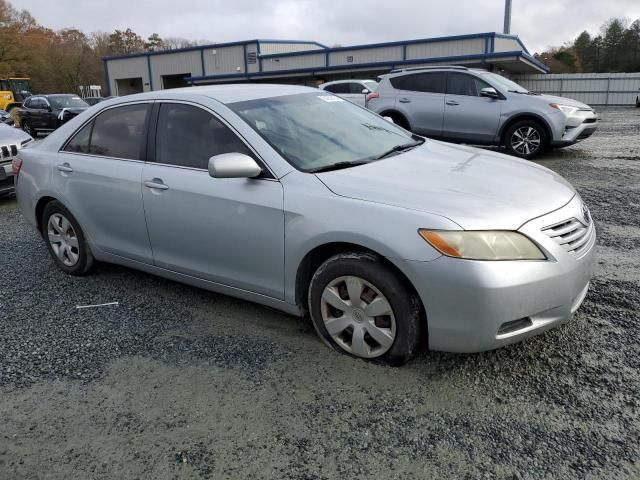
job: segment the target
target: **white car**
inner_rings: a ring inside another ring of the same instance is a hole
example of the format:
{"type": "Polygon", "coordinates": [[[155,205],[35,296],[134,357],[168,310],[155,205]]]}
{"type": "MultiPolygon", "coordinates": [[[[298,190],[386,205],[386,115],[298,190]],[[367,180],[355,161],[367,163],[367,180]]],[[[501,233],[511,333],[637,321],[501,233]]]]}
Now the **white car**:
{"type": "Polygon", "coordinates": [[[0,197],[14,192],[14,178],[12,162],[17,155],[18,151],[29,144],[33,141],[32,137],[22,131],[0,122],[0,197]]]}
{"type": "Polygon", "coordinates": [[[319,85],[319,88],[335,94],[354,103],[364,107],[365,105],[366,96],[371,92],[375,92],[378,86],[378,82],[371,80],[355,80],[341,80],[329,82],[319,85]]]}

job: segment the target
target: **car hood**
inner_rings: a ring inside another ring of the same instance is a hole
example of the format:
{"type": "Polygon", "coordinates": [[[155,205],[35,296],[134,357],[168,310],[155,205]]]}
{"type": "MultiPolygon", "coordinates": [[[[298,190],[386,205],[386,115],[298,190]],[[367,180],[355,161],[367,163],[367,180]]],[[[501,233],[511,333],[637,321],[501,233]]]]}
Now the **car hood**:
{"type": "Polygon", "coordinates": [[[537,98],[539,98],[547,103],[555,103],[579,108],[584,109],[593,109],[589,105],[570,98],[542,94],[537,98]]]}
{"type": "Polygon", "coordinates": [[[56,113],[59,113],[63,111],[72,113],[77,115],[83,112],[89,108],[91,108],[89,106],[87,107],[81,107],[65,108],[55,109],[56,113]]]}
{"type": "Polygon", "coordinates": [[[554,172],[530,162],[490,151],[428,140],[424,145],[396,156],[355,167],[317,174],[318,178],[335,194],[342,196],[440,215],[453,221],[465,229],[517,229],[529,220],[562,207],[574,197],[576,191],[568,182],[554,172]]]}
{"type": "Polygon", "coordinates": [[[0,123],[0,145],[15,144],[19,145],[23,142],[32,139],[32,137],[21,130],[5,124],[0,123]]]}

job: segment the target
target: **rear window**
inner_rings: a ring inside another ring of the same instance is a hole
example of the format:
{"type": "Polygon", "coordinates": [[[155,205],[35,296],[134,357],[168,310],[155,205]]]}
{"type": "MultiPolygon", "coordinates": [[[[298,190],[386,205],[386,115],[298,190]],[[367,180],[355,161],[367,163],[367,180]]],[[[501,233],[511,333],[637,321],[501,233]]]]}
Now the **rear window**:
{"type": "Polygon", "coordinates": [[[430,72],[428,73],[421,73],[405,75],[391,78],[390,82],[394,88],[401,90],[431,93],[445,93],[445,73],[441,72],[430,72]]]}

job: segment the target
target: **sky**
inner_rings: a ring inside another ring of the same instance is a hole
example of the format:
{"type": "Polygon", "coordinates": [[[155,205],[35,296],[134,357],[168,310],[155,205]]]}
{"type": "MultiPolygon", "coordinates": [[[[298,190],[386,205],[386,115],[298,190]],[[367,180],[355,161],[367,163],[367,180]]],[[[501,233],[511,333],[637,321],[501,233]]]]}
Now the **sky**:
{"type": "MultiPolygon", "coordinates": [[[[145,38],[156,31],[162,37],[182,37],[192,40],[207,40],[221,42],[258,38],[267,39],[297,39],[314,40],[327,45],[349,45],[493,31],[501,32],[503,26],[504,0],[339,0],[133,0],[9,0],[15,8],[26,9],[43,25],[55,29],[74,27],[87,32],[130,28],[145,38]]],[[[583,30],[597,33],[604,22],[613,17],[625,17],[632,21],[640,17],[640,0],[513,0],[512,33],[519,36],[531,52],[539,52],[551,46],[559,46],[574,39],[583,30]]]]}

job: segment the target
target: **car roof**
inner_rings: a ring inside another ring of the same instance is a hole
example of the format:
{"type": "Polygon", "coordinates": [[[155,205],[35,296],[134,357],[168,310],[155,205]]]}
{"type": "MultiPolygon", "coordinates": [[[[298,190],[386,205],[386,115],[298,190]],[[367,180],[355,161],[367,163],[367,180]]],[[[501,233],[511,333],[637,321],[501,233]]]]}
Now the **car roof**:
{"type": "Polygon", "coordinates": [[[109,100],[109,104],[114,105],[117,103],[124,102],[154,99],[158,100],[167,99],[187,99],[195,96],[206,97],[216,100],[224,104],[273,97],[305,93],[317,93],[318,89],[310,87],[293,85],[275,84],[228,84],[224,85],[217,85],[188,87],[166,90],[161,90],[130,95],[116,98],[118,99],[109,100]]]}
{"type": "Polygon", "coordinates": [[[344,80],[336,80],[328,82],[326,82],[320,85],[321,86],[335,84],[345,83],[362,82],[376,82],[376,80],[368,79],[348,79],[344,80]]]}
{"type": "Polygon", "coordinates": [[[488,70],[477,68],[469,68],[457,66],[446,66],[411,67],[409,68],[393,70],[389,73],[384,75],[380,75],[379,78],[386,78],[407,75],[422,73],[447,71],[445,72],[474,73],[479,74],[488,72],[488,70]]]}

